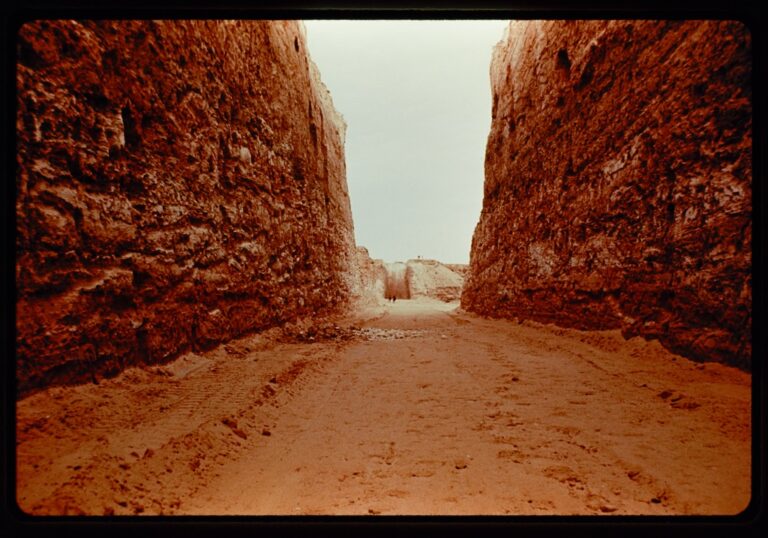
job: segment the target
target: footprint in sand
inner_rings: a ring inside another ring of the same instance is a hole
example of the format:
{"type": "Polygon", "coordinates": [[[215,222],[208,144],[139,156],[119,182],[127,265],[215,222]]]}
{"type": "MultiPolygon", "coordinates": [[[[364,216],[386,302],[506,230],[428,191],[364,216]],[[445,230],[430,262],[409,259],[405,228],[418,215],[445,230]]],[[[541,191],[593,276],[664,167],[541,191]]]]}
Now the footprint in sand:
{"type": "Polygon", "coordinates": [[[673,408],[680,409],[692,410],[701,407],[699,403],[685,399],[681,401],[672,402],[671,405],[673,408]]]}
{"type": "Polygon", "coordinates": [[[638,484],[643,485],[648,485],[653,484],[654,481],[649,477],[639,468],[634,467],[626,470],[626,475],[629,479],[638,484]]]}
{"type": "Polygon", "coordinates": [[[379,460],[387,465],[391,465],[396,457],[395,442],[390,442],[384,454],[373,454],[370,456],[374,459],[379,460]]]}
{"type": "Polygon", "coordinates": [[[521,440],[517,437],[500,435],[493,435],[493,442],[499,444],[509,444],[516,448],[518,447],[517,442],[521,440]]]}
{"type": "Polygon", "coordinates": [[[667,389],[660,392],[657,396],[670,404],[672,408],[690,410],[695,409],[701,406],[700,404],[692,400],[683,394],[672,390],[667,389]]]}
{"type": "Polygon", "coordinates": [[[436,469],[445,464],[446,463],[434,460],[420,460],[416,462],[415,467],[400,474],[401,476],[413,478],[425,478],[432,477],[435,473],[435,469],[436,469]]]}
{"type": "Polygon", "coordinates": [[[588,508],[594,511],[604,513],[612,513],[617,511],[618,507],[612,504],[606,499],[603,496],[591,493],[588,493],[587,496],[586,504],[588,508]]]}
{"type": "Polygon", "coordinates": [[[526,455],[522,452],[518,450],[502,450],[497,453],[497,458],[511,461],[515,463],[522,463],[526,459],[526,455]]]}
{"type": "Polygon", "coordinates": [[[545,468],[543,473],[543,475],[556,480],[569,486],[576,486],[584,484],[584,482],[573,469],[567,466],[552,466],[545,468]]]}
{"type": "Polygon", "coordinates": [[[434,471],[421,469],[423,470],[416,470],[411,472],[406,476],[409,476],[415,478],[425,478],[432,477],[435,473],[434,471]]]}
{"type": "Polygon", "coordinates": [[[554,509],[555,505],[552,501],[546,500],[543,501],[539,500],[534,500],[530,499],[526,502],[534,509],[539,510],[545,510],[549,511],[554,509]]]}
{"type": "Polygon", "coordinates": [[[454,461],[454,468],[457,470],[462,470],[467,468],[469,463],[468,464],[468,460],[463,458],[459,458],[454,461]]]}
{"type": "Polygon", "coordinates": [[[581,431],[579,428],[568,426],[551,426],[547,429],[553,430],[571,437],[575,436],[581,433],[581,431]]]}
{"type": "Polygon", "coordinates": [[[385,456],[384,459],[385,464],[390,465],[392,464],[394,460],[396,455],[395,448],[395,442],[390,442],[385,456]]]}

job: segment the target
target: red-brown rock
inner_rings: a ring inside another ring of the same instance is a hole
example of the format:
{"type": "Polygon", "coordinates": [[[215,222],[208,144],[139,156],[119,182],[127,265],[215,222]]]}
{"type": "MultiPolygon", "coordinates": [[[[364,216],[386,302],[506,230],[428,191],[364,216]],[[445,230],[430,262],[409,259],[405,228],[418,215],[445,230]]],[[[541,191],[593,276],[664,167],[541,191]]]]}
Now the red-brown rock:
{"type": "Polygon", "coordinates": [[[387,279],[387,271],[383,260],[371,258],[367,248],[361,246],[356,249],[356,258],[353,291],[353,298],[360,305],[370,305],[378,303],[384,299],[387,279]]]}
{"type": "Polygon", "coordinates": [[[671,350],[698,360],[715,360],[748,368],[751,355],[751,56],[750,32],[740,23],[724,21],[515,21],[495,51],[491,71],[493,94],[493,121],[487,147],[483,211],[473,239],[470,272],[462,297],[463,308],[490,316],[519,317],[587,329],[621,328],[625,334],[656,338],[671,350]]]}
{"type": "Polygon", "coordinates": [[[242,334],[305,316],[327,313],[348,302],[354,243],[343,152],[344,125],[308,56],[302,25],[294,21],[40,21],[23,25],[18,37],[17,192],[17,375],[21,394],[47,384],[99,378],[133,364],[162,362],[190,349],[205,348],[242,334]]]}

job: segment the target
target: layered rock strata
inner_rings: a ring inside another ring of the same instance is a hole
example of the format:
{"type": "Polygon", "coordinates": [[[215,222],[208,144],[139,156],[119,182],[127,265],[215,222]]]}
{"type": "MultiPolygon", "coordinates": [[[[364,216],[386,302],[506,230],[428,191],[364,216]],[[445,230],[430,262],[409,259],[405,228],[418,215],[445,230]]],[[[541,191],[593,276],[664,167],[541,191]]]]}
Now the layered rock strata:
{"type": "Polygon", "coordinates": [[[464,278],[467,276],[469,268],[468,264],[443,264],[452,271],[460,275],[464,278]]]}
{"type": "Polygon", "coordinates": [[[739,22],[719,21],[514,21],[494,52],[492,64],[493,120],[487,146],[483,211],[472,244],[470,273],[462,298],[463,308],[486,315],[525,318],[585,329],[621,328],[625,334],[656,338],[669,349],[697,360],[715,360],[748,368],[751,355],[751,45],[749,31],[739,22]]]}
{"type": "Polygon", "coordinates": [[[345,126],[307,53],[303,26],[294,21],[40,21],[23,25],[18,35],[17,190],[17,380],[21,394],[46,384],[93,379],[115,373],[132,364],[163,362],[189,349],[204,349],[236,336],[308,315],[323,315],[347,303],[353,282],[354,244],[343,151],[345,126]]]}
{"type": "Polygon", "coordinates": [[[387,298],[394,296],[399,299],[412,299],[424,297],[442,300],[447,302],[456,300],[460,298],[467,266],[460,264],[444,264],[436,260],[420,259],[412,259],[405,262],[386,263],[380,259],[372,259],[365,247],[357,247],[356,269],[353,297],[360,305],[378,303],[387,298]]]}
{"type": "Polygon", "coordinates": [[[436,260],[419,259],[406,262],[406,279],[411,298],[425,297],[437,299],[448,302],[460,299],[464,281],[464,276],[451,267],[455,267],[460,270],[460,266],[449,266],[436,260]]]}
{"type": "Polygon", "coordinates": [[[360,304],[372,304],[379,303],[384,300],[387,280],[387,272],[385,264],[381,259],[371,259],[368,250],[364,247],[357,247],[355,268],[356,272],[355,276],[356,280],[353,293],[354,299],[360,304]]]}

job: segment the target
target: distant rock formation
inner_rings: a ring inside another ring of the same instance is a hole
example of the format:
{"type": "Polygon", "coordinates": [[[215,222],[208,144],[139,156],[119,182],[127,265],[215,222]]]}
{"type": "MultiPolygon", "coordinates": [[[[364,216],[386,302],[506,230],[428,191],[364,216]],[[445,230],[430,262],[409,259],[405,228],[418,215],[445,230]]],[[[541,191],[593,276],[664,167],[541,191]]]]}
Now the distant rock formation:
{"type": "Polygon", "coordinates": [[[425,297],[433,298],[448,302],[460,299],[464,280],[463,275],[457,271],[462,266],[443,264],[435,260],[421,259],[411,259],[406,264],[406,279],[409,292],[412,298],[425,297]]]}
{"type": "Polygon", "coordinates": [[[406,277],[407,267],[405,263],[402,262],[384,263],[386,273],[385,298],[393,297],[400,299],[410,299],[411,295],[406,277]]]}
{"type": "Polygon", "coordinates": [[[625,335],[654,338],[673,351],[698,360],[714,360],[748,368],[751,355],[751,148],[751,41],[748,29],[738,22],[726,21],[514,21],[494,53],[491,71],[493,94],[492,129],[487,143],[483,210],[473,238],[470,272],[462,298],[463,308],[489,316],[519,317],[586,329],[621,328],[625,335]]]}
{"type": "Polygon", "coordinates": [[[44,385],[109,376],[132,364],[163,362],[187,350],[206,348],[239,335],[309,315],[322,315],[347,304],[354,282],[355,249],[343,149],[345,126],[307,53],[303,26],[295,21],[242,21],[37,21],[23,25],[18,36],[17,189],[17,376],[21,393],[44,385]]]}
{"type": "Polygon", "coordinates": [[[378,259],[371,259],[366,248],[357,247],[357,279],[354,295],[360,304],[376,303],[393,296],[399,299],[412,299],[427,297],[449,302],[460,299],[464,279],[462,273],[467,270],[467,265],[457,264],[444,264],[435,260],[413,259],[403,262],[388,263],[378,259]]]}
{"type": "Polygon", "coordinates": [[[357,247],[356,256],[356,282],[353,288],[353,296],[358,304],[373,304],[381,302],[385,296],[387,277],[387,271],[384,263],[381,259],[372,260],[366,247],[357,247]]]}

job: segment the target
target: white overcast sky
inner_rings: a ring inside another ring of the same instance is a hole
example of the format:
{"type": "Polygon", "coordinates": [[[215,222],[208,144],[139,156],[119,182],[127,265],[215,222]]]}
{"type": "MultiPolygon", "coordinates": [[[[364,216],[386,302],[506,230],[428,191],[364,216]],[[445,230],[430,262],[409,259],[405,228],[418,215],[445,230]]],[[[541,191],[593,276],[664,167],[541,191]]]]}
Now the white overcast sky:
{"type": "Polygon", "coordinates": [[[337,109],[347,121],[346,147],[347,177],[357,245],[367,247],[372,257],[394,262],[422,256],[450,263],[468,263],[473,231],[482,207],[484,150],[491,122],[491,97],[489,68],[494,45],[500,40],[509,21],[310,21],[305,22],[310,57],[315,61],[337,109]]]}

